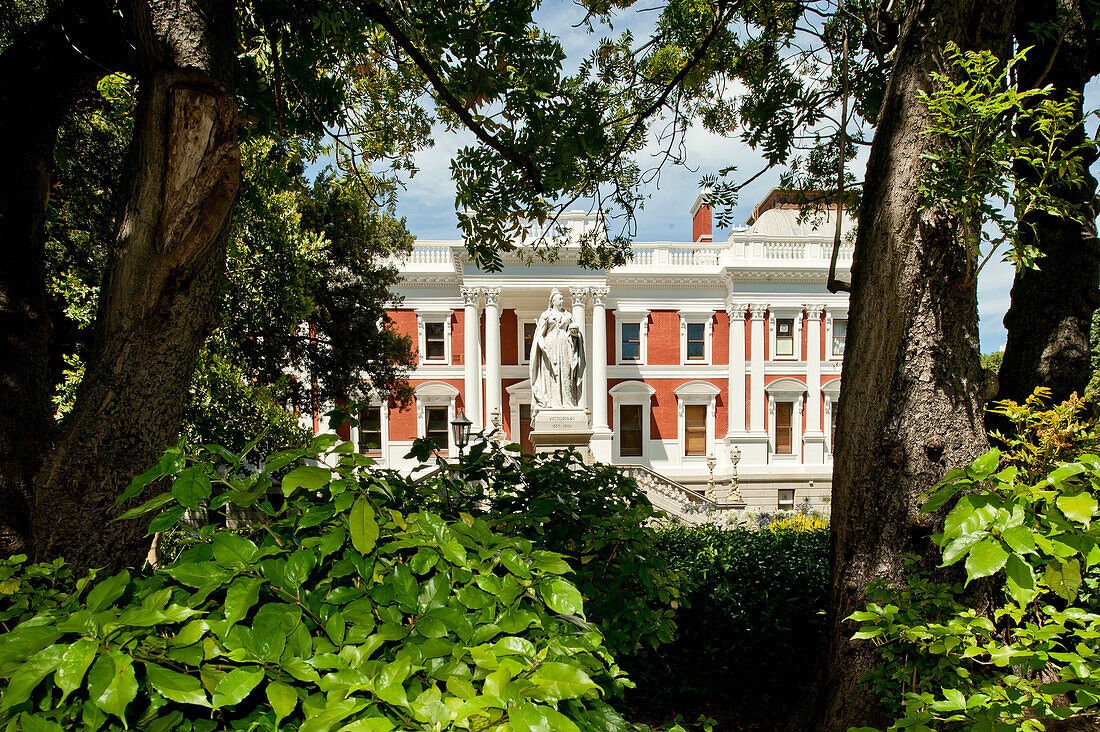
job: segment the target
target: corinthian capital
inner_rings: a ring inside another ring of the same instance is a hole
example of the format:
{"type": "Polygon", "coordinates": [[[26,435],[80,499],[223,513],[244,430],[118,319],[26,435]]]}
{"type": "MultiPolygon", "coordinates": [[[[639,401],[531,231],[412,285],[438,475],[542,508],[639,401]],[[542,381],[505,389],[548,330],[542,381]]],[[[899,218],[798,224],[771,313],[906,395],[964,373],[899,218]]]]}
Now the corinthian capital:
{"type": "Polygon", "coordinates": [[[474,287],[461,287],[461,293],[466,307],[472,306],[476,308],[478,306],[481,289],[474,287]]]}
{"type": "Polygon", "coordinates": [[[485,295],[487,306],[495,306],[499,304],[501,293],[501,288],[497,287],[495,288],[485,288],[482,290],[485,295]]]}
{"type": "Polygon", "coordinates": [[[768,309],[768,304],[760,304],[758,303],[750,305],[751,316],[753,320],[763,320],[768,309]]]}

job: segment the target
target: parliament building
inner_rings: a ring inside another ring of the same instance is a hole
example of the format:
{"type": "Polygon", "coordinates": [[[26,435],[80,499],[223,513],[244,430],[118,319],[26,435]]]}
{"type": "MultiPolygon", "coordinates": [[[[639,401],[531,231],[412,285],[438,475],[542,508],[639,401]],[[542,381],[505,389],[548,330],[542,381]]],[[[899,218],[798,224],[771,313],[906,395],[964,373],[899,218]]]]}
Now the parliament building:
{"type": "MultiPolygon", "coordinates": [[[[530,448],[532,398],[528,366],[535,324],[553,289],[560,290],[586,344],[582,401],[590,417],[592,458],[627,467],[654,485],[666,483],[703,491],[716,485],[719,502],[736,486],[747,505],[787,509],[808,501],[813,508],[828,510],[831,479],[833,415],[838,399],[847,324],[848,295],[826,290],[835,225],[835,209],[805,216],[784,191],[773,190],[757,207],[747,226],[734,228],[725,241],[712,241],[711,209],[700,194],[691,209],[692,241],[634,242],[630,263],[605,271],[578,266],[579,238],[602,224],[597,216],[581,211],[561,216],[567,241],[556,261],[531,263],[506,255],[500,272],[482,271],[468,258],[462,241],[419,241],[401,266],[400,305],[389,313],[399,329],[412,336],[418,363],[410,375],[415,404],[402,412],[381,401],[366,409],[346,436],[385,466],[409,470],[413,465],[404,458],[414,438],[427,436],[457,456],[449,424],[462,411],[474,423],[473,431],[495,430],[497,438],[530,448]]],[[[839,276],[847,279],[852,253],[851,237],[845,235],[839,254],[839,276]]],[[[847,235],[852,225],[846,217],[842,229],[847,235]]]]}

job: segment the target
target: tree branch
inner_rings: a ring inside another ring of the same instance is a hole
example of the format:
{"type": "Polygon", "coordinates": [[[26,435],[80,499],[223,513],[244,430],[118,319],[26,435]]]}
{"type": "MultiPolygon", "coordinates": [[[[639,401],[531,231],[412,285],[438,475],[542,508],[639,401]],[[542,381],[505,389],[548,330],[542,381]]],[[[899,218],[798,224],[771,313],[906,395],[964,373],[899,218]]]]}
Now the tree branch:
{"type": "Polygon", "coordinates": [[[445,82],[437,70],[411,39],[397,24],[377,0],[355,0],[355,4],[367,17],[380,24],[394,40],[396,44],[406,52],[417,66],[425,75],[435,91],[445,103],[474,134],[482,142],[522,169],[538,193],[542,193],[544,189],[541,177],[531,158],[503,143],[485,129],[447,87],[445,82]]]}

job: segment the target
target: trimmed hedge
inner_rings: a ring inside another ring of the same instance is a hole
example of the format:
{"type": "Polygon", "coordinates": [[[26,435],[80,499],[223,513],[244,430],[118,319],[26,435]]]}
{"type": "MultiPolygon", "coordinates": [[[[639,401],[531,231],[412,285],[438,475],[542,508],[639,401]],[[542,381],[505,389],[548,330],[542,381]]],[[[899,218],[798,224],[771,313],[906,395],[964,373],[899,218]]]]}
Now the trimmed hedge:
{"type": "Polygon", "coordinates": [[[628,704],[649,717],[664,717],[690,710],[707,709],[722,716],[749,717],[760,722],[779,719],[790,713],[803,699],[811,679],[815,657],[821,643],[828,582],[828,528],[803,531],[779,528],[765,531],[679,526],[662,530],[658,537],[659,550],[685,579],[683,590],[686,605],[677,617],[680,633],[677,641],[619,660],[638,688],[627,695],[628,704]]]}

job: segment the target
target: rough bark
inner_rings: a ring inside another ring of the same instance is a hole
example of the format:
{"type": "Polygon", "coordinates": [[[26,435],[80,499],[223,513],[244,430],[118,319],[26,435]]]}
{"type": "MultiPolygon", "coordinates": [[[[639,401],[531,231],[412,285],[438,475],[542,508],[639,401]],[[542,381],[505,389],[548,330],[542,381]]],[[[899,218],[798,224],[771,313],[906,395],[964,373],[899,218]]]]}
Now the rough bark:
{"type": "Polygon", "coordinates": [[[910,4],[868,161],[854,258],[847,353],[843,368],[834,473],[832,563],[826,659],[811,729],[835,731],[882,721],[877,696],[857,679],[877,663],[871,643],[850,641],[854,626],[843,618],[866,603],[865,588],[873,580],[900,581],[903,553],[928,554],[934,520],[918,516],[919,497],[951,468],[963,465],[986,450],[980,393],[984,381],[979,365],[976,285],[956,220],[938,208],[926,209],[917,188],[927,164],[920,156],[943,142],[923,133],[930,119],[916,92],[931,90],[930,72],[945,67],[941,52],[949,40],[966,49],[988,48],[1002,53],[1009,38],[1014,7],[1012,0],[922,0],[910,4]]]}
{"type": "Polygon", "coordinates": [[[89,2],[79,6],[58,9],[0,53],[0,252],[0,405],[0,552],[7,554],[30,550],[31,479],[54,432],[53,409],[50,398],[54,384],[49,368],[53,329],[47,306],[45,267],[45,222],[51,182],[54,148],[59,127],[74,103],[106,73],[101,63],[113,63],[119,35],[109,3],[89,2]]]}
{"type": "Polygon", "coordinates": [[[63,555],[76,567],[141,564],[148,547],[141,522],[109,523],[116,512],[112,503],[132,477],[154,463],[177,436],[189,381],[201,345],[211,328],[224,265],[227,229],[239,179],[237,113],[232,83],[236,25],[231,0],[150,0],[131,3],[127,13],[138,58],[139,97],[129,167],[132,176],[100,301],[84,375],[72,411],[34,478],[34,508],[31,518],[35,554],[39,559],[63,555]]]}
{"type": "MultiPolygon", "coordinates": [[[[1100,301],[1100,252],[1095,219],[1100,210],[1096,200],[1096,180],[1086,171],[1097,155],[1091,150],[1081,156],[1086,178],[1082,186],[1057,185],[1057,194],[1079,206],[1088,224],[1036,212],[1025,216],[1021,223],[1022,241],[1035,246],[1042,254],[1037,269],[1017,271],[1011,291],[1011,305],[1003,321],[1009,333],[999,376],[1000,398],[1022,401],[1038,386],[1050,387],[1054,401],[1061,402],[1075,392],[1083,394],[1091,375],[1089,337],[1092,315],[1100,301]]],[[[1082,95],[1086,83],[1100,71],[1100,40],[1094,37],[1092,5],[1071,0],[1041,0],[1018,19],[1016,34],[1021,47],[1033,46],[1025,63],[1018,67],[1018,82],[1025,87],[1053,85],[1053,97],[1064,100],[1071,91],[1082,95]],[[1060,18],[1067,24],[1064,36],[1035,35],[1032,22],[1060,18]]],[[[1083,125],[1066,143],[1073,147],[1085,139],[1083,125]]],[[[1027,166],[1018,166],[1017,173],[1034,179],[1036,171],[1027,166]]],[[[1077,121],[1082,119],[1082,97],[1077,98],[1077,121]]],[[[1023,138],[1033,133],[1022,125],[1017,131],[1023,138]]]]}

